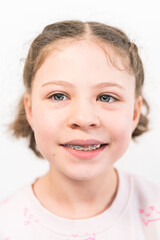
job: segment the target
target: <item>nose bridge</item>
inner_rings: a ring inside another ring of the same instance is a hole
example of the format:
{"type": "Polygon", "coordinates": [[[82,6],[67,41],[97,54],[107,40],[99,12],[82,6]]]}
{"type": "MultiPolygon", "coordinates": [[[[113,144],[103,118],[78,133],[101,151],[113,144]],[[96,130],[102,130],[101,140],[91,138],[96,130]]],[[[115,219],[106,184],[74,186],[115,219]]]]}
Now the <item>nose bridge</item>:
{"type": "Polygon", "coordinates": [[[100,122],[99,123],[99,118],[97,110],[95,104],[89,100],[89,97],[85,97],[84,94],[82,98],[82,96],[72,103],[71,106],[69,114],[68,124],[73,127],[73,126],[76,127],[86,128],[90,126],[99,126],[100,122]]]}

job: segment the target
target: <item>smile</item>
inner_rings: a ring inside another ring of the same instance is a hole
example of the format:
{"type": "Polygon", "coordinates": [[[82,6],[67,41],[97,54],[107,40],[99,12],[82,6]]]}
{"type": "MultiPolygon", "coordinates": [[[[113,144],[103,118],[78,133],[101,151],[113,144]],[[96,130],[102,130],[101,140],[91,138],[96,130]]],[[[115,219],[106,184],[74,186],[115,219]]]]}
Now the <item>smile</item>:
{"type": "Polygon", "coordinates": [[[83,147],[79,145],[61,145],[67,154],[71,155],[77,158],[77,159],[88,160],[94,159],[96,157],[100,154],[102,154],[104,150],[108,147],[108,144],[101,144],[96,145],[92,145],[84,146],[83,147]]]}
{"type": "Polygon", "coordinates": [[[75,149],[81,151],[91,151],[97,149],[98,149],[103,145],[99,144],[96,144],[98,145],[90,145],[86,146],[74,145],[64,145],[62,146],[68,147],[72,149],[75,149]]]}

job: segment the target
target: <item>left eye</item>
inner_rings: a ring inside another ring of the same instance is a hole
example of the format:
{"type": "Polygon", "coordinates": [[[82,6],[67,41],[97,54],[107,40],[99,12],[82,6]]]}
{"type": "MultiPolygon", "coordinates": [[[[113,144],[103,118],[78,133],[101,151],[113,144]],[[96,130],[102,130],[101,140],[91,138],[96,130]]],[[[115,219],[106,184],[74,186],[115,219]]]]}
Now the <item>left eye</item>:
{"type": "Polygon", "coordinates": [[[51,94],[53,95],[49,96],[50,99],[54,99],[56,101],[60,101],[65,100],[64,97],[64,96],[67,97],[63,94],[61,93],[57,93],[55,94],[51,94]]]}
{"type": "Polygon", "coordinates": [[[102,102],[114,102],[118,100],[114,97],[109,95],[100,95],[102,96],[98,97],[102,99],[102,102]]]}

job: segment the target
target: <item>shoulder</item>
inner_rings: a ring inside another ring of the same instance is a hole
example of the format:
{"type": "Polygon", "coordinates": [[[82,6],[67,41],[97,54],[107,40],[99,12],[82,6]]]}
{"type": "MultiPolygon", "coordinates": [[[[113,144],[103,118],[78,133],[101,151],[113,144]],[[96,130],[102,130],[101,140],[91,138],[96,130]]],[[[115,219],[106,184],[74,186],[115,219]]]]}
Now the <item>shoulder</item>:
{"type": "Polygon", "coordinates": [[[128,199],[134,203],[133,205],[138,207],[142,206],[147,207],[153,205],[159,206],[160,208],[160,185],[156,184],[150,180],[145,177],[141,176],[142,175],[132,173],[121,169],[118,169],[121,189],[122,196],[125,188],[125,193],[128,193],[128,199]],[[136,203],[138,204],[135,205],[135,203],[136,203]]]}
{"type": "Polygon", "coordinates": [[[157,230],[159,234],[160,220],[160,186],[151,181],[144,177],[136,174],[135,175],[131,174],[128,174],[129,177],[132,183],[132,193],[131,202],[130,206],[132,210],[136,211],[144,226],[146,227],[150,227],[146,229],[151,229],[152,225],[156,228],[157,225],[157,230]]]}
{"type": "Polygon", "coordinates": [[[25,218],[24,219],[25,211],[25,206],[27,189],[29,186],[29,184],[18,189],[13,193],[8,196],[7,198],[0,202],[0,233],[3,229],[3,232],[6,232],[10,231],[15,230],[18,228],[20,229],[22,224],[22,226],[24,226],[24,222],[25,218]]]}
{"type": "Polygon", "coordinates": [[[133,184],[133,190],[136,195],[140,200],[144,202],[148,199],[150,201],[154,200],[154,202],[157,198],[158,202],[160,202],[160,185],[156,184],[150,180],[140,175],[136,174],[129,174],[130,178],[132,178],[133,184]]]}
{"type": "Polygon", "coordinates": [[[25,197],[24,196],[25,191],[27,187],[28,186],[24,186],[18,189],[3,200],[0,203],[0,208],[1,216],[3,212],[7,213],[8,212],[16,213],[19,208],[22,204],[25,197]]]}
{"type": "Polygon", "coordinates": [[[124,170],[117,168],[119,176],[119,178],[123,187],[124,188],[128,188],[132,193],[132,194],[138,198],[140,198],[142,201],[147,198],[150,199],[159,198],[160,201],[160,183],[159,185],[150,180],[143,176],[139,174],[134,173],[124,170]]]}

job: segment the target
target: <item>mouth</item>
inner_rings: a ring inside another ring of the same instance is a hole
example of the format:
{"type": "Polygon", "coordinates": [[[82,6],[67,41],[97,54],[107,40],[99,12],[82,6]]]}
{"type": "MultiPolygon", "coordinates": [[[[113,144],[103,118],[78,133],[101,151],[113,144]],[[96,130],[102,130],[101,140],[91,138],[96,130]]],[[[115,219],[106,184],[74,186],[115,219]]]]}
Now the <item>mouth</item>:
{"type": "Polygon", "coordinates": [[[66,147],[72,149],[74,149],[80,151],[94,151],[103,147],[109,144],[97,144],[83,145],[77,145],[65,144],[61,144],[61,146],[66,147]]]}
{"type": "Polygon", "coordinates": [[[69,145],[63,144],[65,145],[61,145],[67,155],[70,156],[72,155],[73,156],[77,159],[86,160],[90,160],[90,162],[93,158],[93,160],[97,157],[102,155],[105,150],[106,149],[107,149],[109,144],[90,145],[85,146],[77,145],[69,145]]]}

